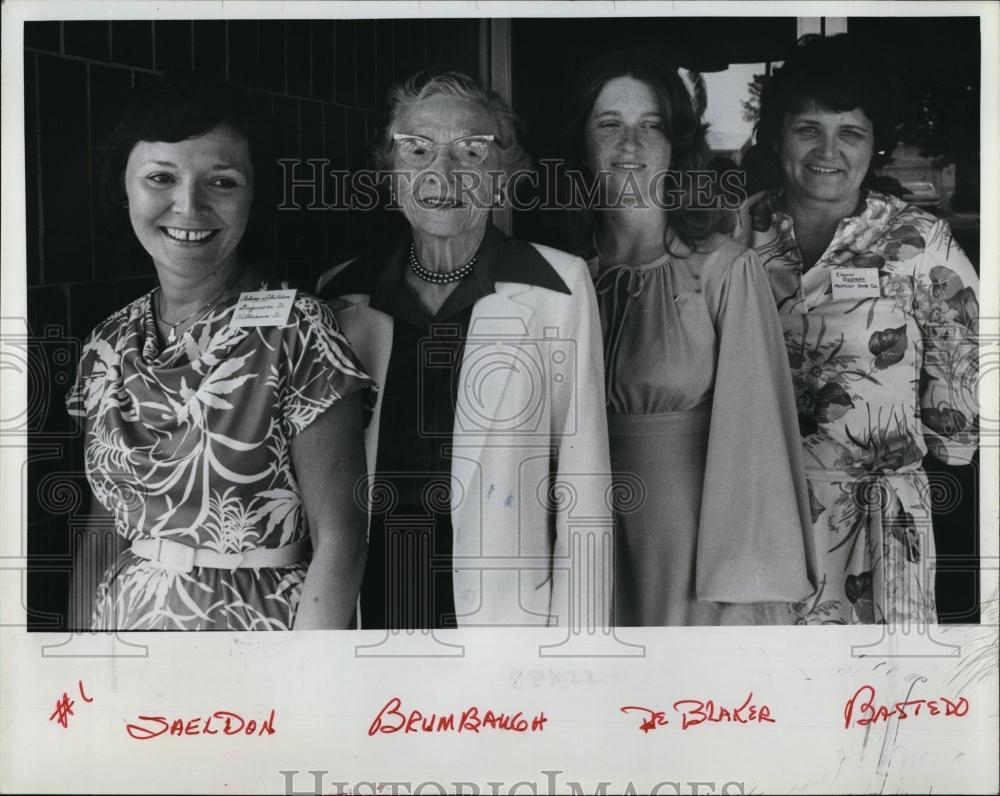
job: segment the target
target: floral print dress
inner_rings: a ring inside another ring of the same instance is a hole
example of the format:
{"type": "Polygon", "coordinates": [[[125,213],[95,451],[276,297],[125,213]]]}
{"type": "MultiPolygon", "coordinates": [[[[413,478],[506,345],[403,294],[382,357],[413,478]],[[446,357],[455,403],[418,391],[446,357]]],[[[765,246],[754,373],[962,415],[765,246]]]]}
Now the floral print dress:
{"type": "Polygon", "coordinates": [[[978,276],[953,238],[947,223],[896,198],[869,191],[862,212],[841,221],[827,250],[811,269],[804,272],[791,217],[779,209],[780,195],[769,194],[752,209],[753,243],[771,283],[783,328],[793,378],[808,481],[820,580],[816,594],[792,607],[798,623],[935,623],[934,542],[928,481],[920,463],[927,452],[948,464],[968,463],[975,450],[978,436],[978,276]],[[869,287],[864,296],[837,294],[833,283],[845,281],[840,269],[867,279],[869,287]],[[877,279],[857,269],[872,270],[877,279]]]}
{"type": "MultiPolygon", "coordinates": [[[[307,538],[309,533],[290,457],[291,440],[341,397],[371,386],[326,304],[299,292],[285,324],[236,329],[228,324],[237,303],[236,297],[212,310],[170,345],[160,349],[152,307],[155,291],[142,296],[97,326],[85,342],[76,381],[66,399],[69,413],[84,419],[87,475],[96,500],[113,515],[117,532],[129,541],[160,538],[224,554],[285,546],[307,538]]],[[[226,569],[195,567],[189,572],[165,569],[125,549],[105,574],[98,590],[93,619],[94,629],[215,629],[222,630],[289,629],[292,625],[308,561],[277,567],[226,569]]]]}

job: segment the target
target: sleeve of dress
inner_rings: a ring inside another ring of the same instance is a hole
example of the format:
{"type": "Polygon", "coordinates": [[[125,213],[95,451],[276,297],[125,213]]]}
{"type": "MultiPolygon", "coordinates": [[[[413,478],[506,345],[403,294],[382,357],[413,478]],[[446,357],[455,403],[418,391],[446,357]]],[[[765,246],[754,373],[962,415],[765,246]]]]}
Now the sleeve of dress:
{"type": "Polygon", "coordinates": [[[369,412],[376,397],[375,385],[365,372],[347,340],[340,331],[334,314],[326,304],[314,297],[300,294],[296,300],[285,336],[286,355],[284,364],[286,369],[286,384],[282,394],[281,415],[289,437],[299,434],[336,401],[356,391],[366,390],[365,407],[369,412]]]}
{"type": "Polygon", "coordinates": [[[979,368],[978,345],[979,317],[979,279],[970,261],[952,237],[949,225],[944,220],[936,220],[926,234],[925,249],[914,283],[913,312],[922,331],[923,354],[920,378],[920,409],[924,436],[929,452],[942,462],[949,464],[968,464],[977,448],[979,417],[979,368]]]}
{"type": "Polygon", "coordinates": [[[107,385],[107,375],[115,370],[116,359],[113,347],[99,333],[100,327],[91,332],[83,342],[74,381],[65,397],[65,402],[68,414],[82,422],[92,410],[96,411],[107,385]]]}
{"type": "Polygon", "coordinates": [[[87,359],[84,355],[78,362],[76,368],[75,379],[65,397],[65,403],[68,414],[72,417],[82,419],[86,417],[86,393],[85,388],[87,381],[86,374],[84,370],[87,359]]]}
{"type": "Polygon", "coordinates": [[[783,335],[768,282],[755,253],[751,249],[738,256],[716,285],[707,284],[710,300],[717,300],[716,325],[719,347],[697,550],[696,592],[698,600],[728,603],[788,602],[803,599],[814,590],[816,572],[807,483],[805,479],[795,400],[783,335]]]}

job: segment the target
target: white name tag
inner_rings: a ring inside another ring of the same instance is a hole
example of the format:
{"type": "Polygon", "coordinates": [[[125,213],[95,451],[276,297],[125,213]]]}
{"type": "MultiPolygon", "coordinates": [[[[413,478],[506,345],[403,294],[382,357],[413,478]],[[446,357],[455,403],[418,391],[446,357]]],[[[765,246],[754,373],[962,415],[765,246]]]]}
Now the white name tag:
{"type": "Polygon", "coordinates": [[[838,268],[831,271],[831,279],[833,296],[834,300],[849,299],[860,299],[881,296],[878,271],[874,268],[838,268]]]}
{"type": "Polygon", "coordinates": [[[237,327],[281,326],[287,322],[297,291],[294,289],[242,292],[234,311],[230,326],[237,327]]]}

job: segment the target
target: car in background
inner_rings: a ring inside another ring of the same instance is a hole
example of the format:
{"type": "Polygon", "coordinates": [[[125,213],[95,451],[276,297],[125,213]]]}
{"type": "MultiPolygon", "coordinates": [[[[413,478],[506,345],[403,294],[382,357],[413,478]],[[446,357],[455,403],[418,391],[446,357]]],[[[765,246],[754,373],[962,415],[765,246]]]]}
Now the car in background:
{"type": "Polygon", "coordinates": [[[934,184],[930,182],[904,182],[903,187],[907,190],[900,198],[920,208],[935,211],[940,209],[941,202],[940,197],[934,184]]]}

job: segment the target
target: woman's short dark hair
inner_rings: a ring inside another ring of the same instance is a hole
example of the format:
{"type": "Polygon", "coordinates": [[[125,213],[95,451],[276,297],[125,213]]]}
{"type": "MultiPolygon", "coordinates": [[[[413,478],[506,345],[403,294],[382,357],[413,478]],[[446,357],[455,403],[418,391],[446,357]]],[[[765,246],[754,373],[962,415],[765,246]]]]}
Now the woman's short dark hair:
{"type": "Polygon", "coordinates": [[[760,117],[756,127],[756,137],[764,153],[776,159],[785,114],[798,112],[812,103],[836,113],[861,109],[873,125],[874,153],[866,181],[874,178],[874,170],[888,163],[897,141],[894,99],[898,92],[894,91],[891,79],[892,70],[886,58],[848,33],[826,37],[812,33],[799,39],[782,66],[767,79],[761,93],[760,117]]]}
{"type": "MultiPolygon", "coordinates": [[[[710,152],[707,142],[708,125],[703,122],[696,110],[690,93],[676,67],[655,54],[645,50],[623,50],[609,53],[597,59],[583,72],[573,96],[566,123],[567,139],[570,143],[569,167],[586,173],[586,125],[596,101],[607,82],[620,77],[631,77],[649,86],[658,102],[666,136],[672,146],[671,169],[686,189],[691,189],[691,180],[687,179],[688,172],[705,171],[709,168],[710,152]]],[[[696,206],[694,190],[686,190],[680,208],[670,213],[669,224],[686,244],[693,248],[719,228],[720,216],[715,209],[696,206]]],[[[574,220],[577,227],[592,227],[593,215],[585,210],[574,220]]]]}
{"type": "Polygon", "coordinates": [[[177,71],[157,78],[151,83],[135,89],[118,122],[104,142],[100,180],[105,208],[120,220],[121,210],[127,203],[124,177],[129,155],[139,142],[177,142],[202,135],[221,125],[225,125],[246,138],[254,174],[254,197],[251,213],[252,217],[269,206],[274,177],[270,118],[263,118],[249,96],[232,84],[204,79],[189,71],[177,71]]]}

